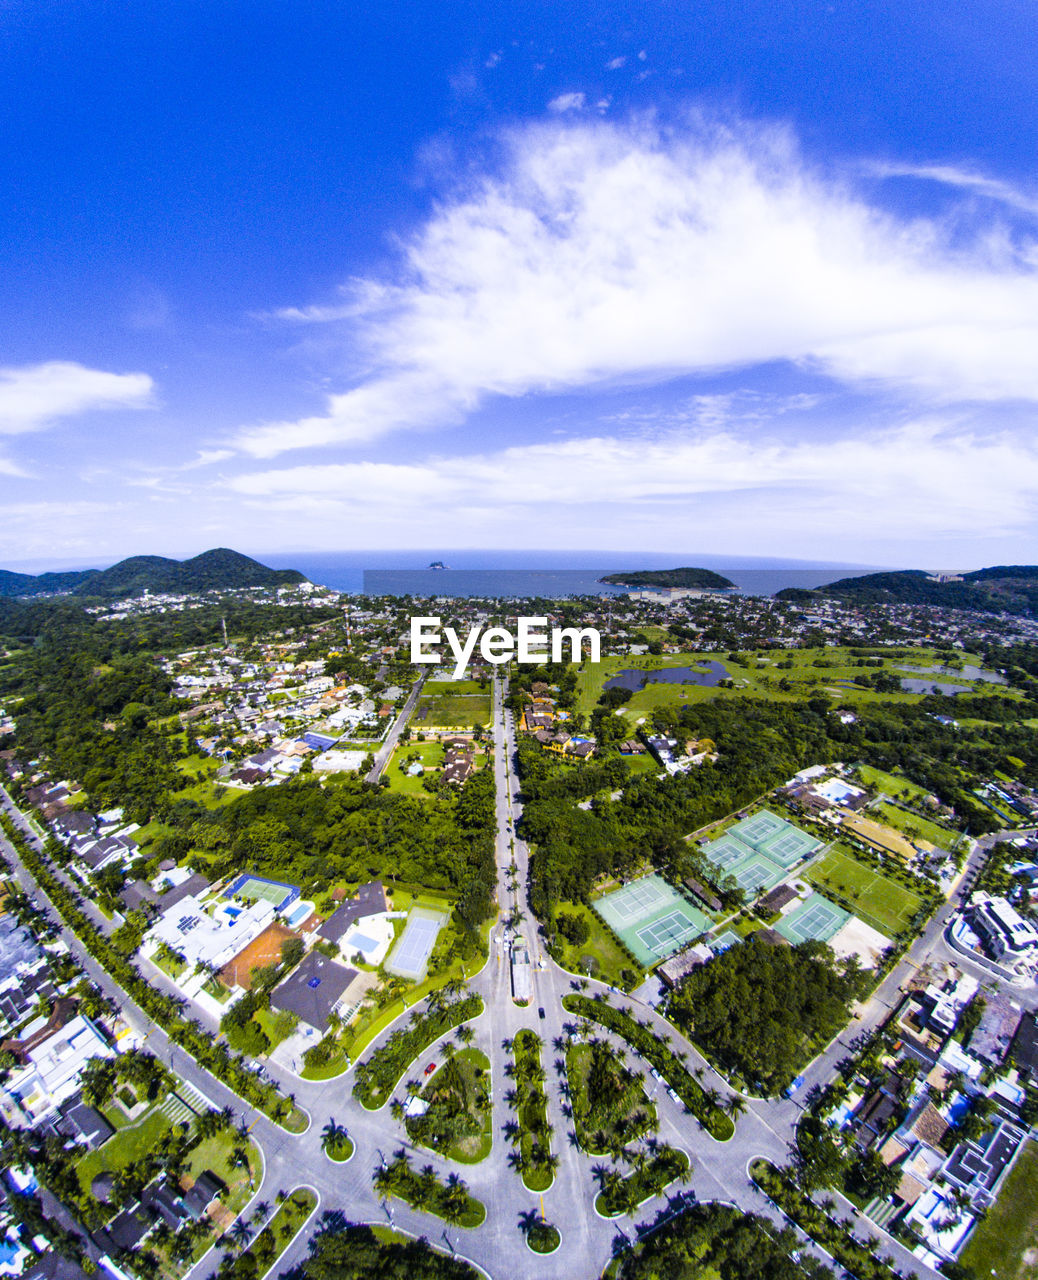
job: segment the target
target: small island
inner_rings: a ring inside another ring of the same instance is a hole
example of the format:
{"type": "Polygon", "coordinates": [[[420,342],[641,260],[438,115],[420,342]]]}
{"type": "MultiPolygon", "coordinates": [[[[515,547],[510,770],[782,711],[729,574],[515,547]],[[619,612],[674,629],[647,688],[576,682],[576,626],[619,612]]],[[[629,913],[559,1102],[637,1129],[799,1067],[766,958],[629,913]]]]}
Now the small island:
{"type": "Polygon", "coordinates": [[[445,570],[449,567],[443,561],[437,560],[432,562],[428,565],[428,569],[435,570],[445,570]]]}
{"type": "Polygon", "coordinates": [[[682,567],[669,570],[654,570],[621,572],[603,576],[599,581],[608,584],[631,587],[726,589],[733,588],[735,584],[723,576],[704,568],[682,567]]]}

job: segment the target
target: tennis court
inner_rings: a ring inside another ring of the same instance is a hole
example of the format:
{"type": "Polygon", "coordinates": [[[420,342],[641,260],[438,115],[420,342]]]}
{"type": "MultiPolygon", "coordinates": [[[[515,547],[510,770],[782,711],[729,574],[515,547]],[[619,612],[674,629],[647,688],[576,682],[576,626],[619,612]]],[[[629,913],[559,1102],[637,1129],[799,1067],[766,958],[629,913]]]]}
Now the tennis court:
{"type": "Polygon", "coordinates": [[[742,940],[739,935],[732,930],[727,930],[708,943],[709,948],[717,956],[732,946],[741,943],[742,940]]]}
{"type": "Polygon", "coordinates": [[[279,911],[300,897],[300,889],[292,885],[244,873],[222,894],[225,899],[241,897],[251,901],[268,901],[279,911]]]}
{"type": "Polygon", "coordinates": [[[796,944],[810,939],[828,942],[851,918],[851,914],[832,903],[818,893],[811,893],[804,901],[775,925],[776,931],[792,943],[796,944]]]}
{"type": "Polygon", "coordinates": [[[769,810],[763,809],[734,825],[726,834],[728,838],[735,838],[784,867],[788,868],[820,847],[822,842],[769,810]]]}
{"type": "Polygon", "coordinates": [[[593,902],[593,909],[643,966],[650,968],[710,929],[710,920],[658,875],[652,874],[631,883],[593,902]]]}
{"type": "Polygon", "coordinates": [[[386,970],[391,973],[417,982],[423,980],[427,971],[429,959],[434,948],[440,930],[447,921],[447,914],[429,908],[415,907],[410,912],[404,929],[385,963],[386,970]]]}
{"type": "Polygon", "coordinates": [[[727,833],[703,847],[703,854],[725,875],[731,875],[746,894],[754,895],[765,889],[771,889],[784,878],[786,871],[782,865],[750,846],[731,833],[727,833]]]}
{"type": "Polygon", "coordinates": [[[765,808],[737,823],[729,829],[729,834],[734,835],[744,842],[758,848],[767,840],[784,831],[790,825],[783,819],[765,808]]]}

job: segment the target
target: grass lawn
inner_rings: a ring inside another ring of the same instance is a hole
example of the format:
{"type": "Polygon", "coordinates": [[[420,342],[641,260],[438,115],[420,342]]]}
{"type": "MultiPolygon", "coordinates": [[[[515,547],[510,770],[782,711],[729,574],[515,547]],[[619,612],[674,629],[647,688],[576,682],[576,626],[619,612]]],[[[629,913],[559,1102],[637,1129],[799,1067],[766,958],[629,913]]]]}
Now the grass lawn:
{"type": "Polygon", "coordinates": [[[175,980],[183,973],[187,966],[185,961],[179,961],[159,951],[152,958],[152,963],[170,977],[175,980]]]}
{"type": "Polygon", "coordinates": [[[214,977],[210,977],[203,985],[201,990],[222,1004],[227,1002],[230,998],[231,994],[230,990],[226,987],[214,977]]]}
{"type": "Polygon", "coordinates": [[[891,938],[906,928],[923,903],[922,898],[903,885],[883,875],[872,867],[858,860],[844,846],[836,846],[800,873],[824,893],[828,889],[834,889],[851,904],[851,909],[865,922],[891,938]]]}
{"type": "Polygon", "coordinates": [[[105,1171],[114,1172],[135,1163],[152,1150],[161,1135],[171,1128],[170,1119],[154,1106],[137,1121],[121,1128],[105,1143],[95,1151],[87,1153],[77,1165],[77,1171],[82,1188],[88,1192],[93,1178],[99,1173],[105,1171]]]}
{"type": "Polygon", "coordinates": [[[1000,1280],[1038,1280],[1038,1149],[1032,1141],[1026,1141],[994,1205],[975,1229],[960,1258],[961,1262],[972,1269],[978,1277],[996,1276],[1000,1280]]]}
{"type": "Polygon", "coordinates": [[[406,1121],[407,1133],[415,1140],[453,1160],[465,1163],[478,1163],[489,1155],[492,1144],[492,1125],[490,1105],[490,1062],[482,1052],[473,1048],[464,1048],[440,1067],[421,1091],[421,1097],[430,1104],[430,1110],[423,1116],[406,1121]],[[473,1132],[455,1136],[456,1130],[462,1125],[473,1132]]]}
{"type": "Polygon", "coordinates": [[[431,772],[435,775],[443,765],[445,753],[444,748],[438,743],[429,742],[421,743],[412,741],[398,745],[385,770],[383,776],[389,779],[389,790],[398,793],[428,797],[431,793],[427,791],[423,785],[424,777],[431,772]],[[427,772],[412,776],[403,771],[400,766],[416,754],[427,772]]]}
{"type": "Polygon", "coordinates": [[[203,1171],[210,1170],[228,1187],[228,1193],[221,1196],[221,1203],[229,1214],[237,1217],[253,1193],[250,1176],[257,1185],[261,1176],[262,1166],[258,1149],[250,1140],[248,1147],[250,1170],[231,1165],[231,1156],[237,1134],[224,1131],[200,1142],[190,1154],[185,1172],[193,1180],[197,1179],[203,1171]]]}
{"type": "Polygon", "coordinates": [[[456,695],[452,693],[421,697],[410,725],[412,732],[419,731],[424,727],[456,726],[469,729],[475,724],[489,725],[491,721],[490,696],[485,694],[473,695],[456,695]]]}
{"type": "Polygon", "coordinates": [[[275,1047],[295,1031],[298,1021],[289,1013],[272,1011],[268,1009],[259,1009],[253,1016],[255,1021],[260,1025],[270,1041],[271,1049],[275,1047]]]}
{"type": "Polygon", "coordinates": [[[909,836],[923,839],[940,848],[949,850],[958,842],[959,834],[939,825],[931,820],[903,810],[892,804],[882,803],[870,807],[867,811],[867,815],[909,836]]]}
{"type": "Polygon", "coordinates": [[[637,964],[627,955],[611,932],[597,914],[584,904],[564,901],[558,904],[558,912],[578,916],[585,921],[591,931],[588,941],[576,947],[557,933],[555,942],[558,961],[568,971],[583,974],[587,972],[582,962],[584,956],[592,956],[598,967],[593,975],[612,985],[621,986],[620,974],[623,968],[638,970],[637,964]]]}
{"type": "Polygon", "coordinates": [[[871,766],[862,764],[856,770],[859,779],[866,785],[877,789],[892,797],[910,799],[923,799],[929,794],[924,787],[899,774],[892,774],[871,766]]]}

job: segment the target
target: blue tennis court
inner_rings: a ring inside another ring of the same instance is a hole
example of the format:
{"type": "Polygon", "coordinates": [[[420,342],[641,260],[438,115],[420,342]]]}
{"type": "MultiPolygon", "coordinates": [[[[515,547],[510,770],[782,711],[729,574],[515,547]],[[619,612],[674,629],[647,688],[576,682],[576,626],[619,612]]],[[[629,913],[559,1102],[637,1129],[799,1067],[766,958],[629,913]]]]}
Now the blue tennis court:
{"type": "Polygon", "coordinates": [[[829,941],[851,917],[850,913],[837,906],[820,894],[812,892],[804,901],[780,920],[775,926],[777,932],[794,944],[808,940],[829,941]]]}
{"type": "Polygon", "coordinates": [[[652,967],[711,928],[710,919],[657,874],[652,873],[592,902],[592,908],[617,936],[643,966],[652,967]]]}

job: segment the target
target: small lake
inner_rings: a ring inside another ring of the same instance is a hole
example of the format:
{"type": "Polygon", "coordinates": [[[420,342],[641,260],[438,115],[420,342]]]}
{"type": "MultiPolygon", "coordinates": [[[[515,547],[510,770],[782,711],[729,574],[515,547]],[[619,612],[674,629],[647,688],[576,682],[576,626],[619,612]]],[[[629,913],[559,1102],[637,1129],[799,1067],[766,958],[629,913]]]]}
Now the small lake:
{"type": "Polygon", "coordinates": [[[1007,684],[1006,678],[997,673],[985,670],[974,665],[966,665],[960,668],[954,668],[941,665],[930,667],[925,667],[906,665],[899,665],[896,669],[924,675],[928,674],[949,676],[970,681],[982,681],[995,684],[1003,685],[1007,684]]]}
{"type": "Polygon", "coordinates": [[[621,688],[636,692],[644,688],[647,683],[676,683],[715,687],[724,679],[728,678],[728,672],[722,664],[713,660],[705,660],[694,667],[684,666],[666,667],[648,671],[636,669],[623,670],[604,683],[604,689],[621,688]]]}
{"type": "Polygon", "coordinates": [[[941,694],[950,696],[971,691],[970,685],[958,685],[948,682],[932,679],[902,678],[900,682],[903,691],[916,694],[930,694],[936,691],[941,694]]]}

